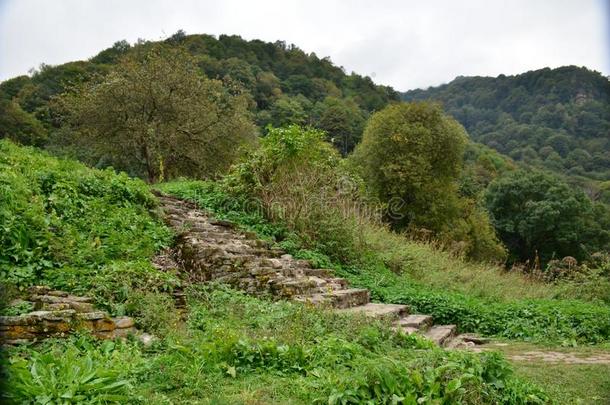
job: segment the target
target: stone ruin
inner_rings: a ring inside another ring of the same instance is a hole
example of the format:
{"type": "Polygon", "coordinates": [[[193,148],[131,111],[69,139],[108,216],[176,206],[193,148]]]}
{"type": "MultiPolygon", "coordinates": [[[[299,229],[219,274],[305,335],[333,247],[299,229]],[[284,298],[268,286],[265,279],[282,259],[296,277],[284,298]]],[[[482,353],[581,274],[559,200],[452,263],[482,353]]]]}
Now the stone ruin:
{"type": "Polygon", "coordinates": [[[91,298],[71,295],[63,291],[55,290],[42,286],[37,286],[29,289],[29,294],[25,301],[31,302],[34,308],[33,312],[15,316],[0,316],[0,341],[4,344],[18,344],[37,341],[52,337],[64,337],[75,331],[88,331],[95,337],[106,339],[123,338],[129,335],[139,335],[132,318],[128,317],[110,317],[106,312],[95,309],[91,298]]]}

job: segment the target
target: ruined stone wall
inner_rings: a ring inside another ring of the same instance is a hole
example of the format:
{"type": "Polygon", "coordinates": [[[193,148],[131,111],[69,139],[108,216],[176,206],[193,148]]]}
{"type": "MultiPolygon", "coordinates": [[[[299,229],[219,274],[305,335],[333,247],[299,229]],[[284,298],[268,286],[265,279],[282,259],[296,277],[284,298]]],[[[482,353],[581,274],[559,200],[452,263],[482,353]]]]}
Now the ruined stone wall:
{"type": "Polygon", "coordinates": [[[25,299],[33,304],[35,310],[29,313],[15,316],[0,316],[0,342],[7,344],[12,344],[35,341],[51,337],[63,337],[72,332],[79,330],[89,331],[95,336],[101,338],[108,338],[125,337],[136,332],[133,319],[129,317],[117,317],[113,318],[103,311],[96,310],[89,297],[74,296],[62,291],[52,290],[48,287],[38,286],[30,289],[29,294],[25,299]]]}

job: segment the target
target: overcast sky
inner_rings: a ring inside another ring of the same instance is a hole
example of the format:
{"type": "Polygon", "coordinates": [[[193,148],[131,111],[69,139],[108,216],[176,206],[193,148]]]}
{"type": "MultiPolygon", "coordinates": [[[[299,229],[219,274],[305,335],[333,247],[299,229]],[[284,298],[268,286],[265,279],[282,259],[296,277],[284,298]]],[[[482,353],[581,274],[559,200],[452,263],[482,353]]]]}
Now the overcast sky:
{"type": "Polygon", "coordinates": [[[347,70],[370,76],[378,83],[391,85],[400,91],[444,83],[459,75],[483,75],[514,74],[547,66],[554,67],[570,64],[589,67],[610,76],[610,49],[609,0],[433,0],[427,1],[405,0],[344,0],[270,1],[146,0],[0,0],[0,81],[26,72],[41,63],[56,64],[90,57],[118,40],[125,39],[132,43],[141,38],[152,40],[162,39],[183,28],[187,33],[237,34],[247,39],[284,40],[321,57],[327,56],[347,70]]]}

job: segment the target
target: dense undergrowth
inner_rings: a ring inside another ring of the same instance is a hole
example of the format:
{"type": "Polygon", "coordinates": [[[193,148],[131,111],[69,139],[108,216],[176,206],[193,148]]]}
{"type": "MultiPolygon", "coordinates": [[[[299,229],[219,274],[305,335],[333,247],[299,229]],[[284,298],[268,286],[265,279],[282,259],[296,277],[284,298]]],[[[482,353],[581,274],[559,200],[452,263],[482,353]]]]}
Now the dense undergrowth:
{"type": "Polygon", "coordinates": [[[537,388],[515,377],[507,363],[496,353],[474,354],[440,349],[417,337],[392,333],[387,324],[281,302],[275,303],[250,297],[218,286],[190,290],[187,329],[175,331],[146,350],[134,342],[96,342],[84,336],[64,341],[50,341],[35,349],[22,347],[11,350],[11,372],[8,378],[8,395],[18,403],[202,403],[241,404],[255,400],[259,403],[330,404],[395,403],[484,404],[503,403],[526,404],[544,403],[549,398],[537,388]]]}
{"type": "Polygon", "coordinates": [[[157,290],[171,288],[178,281],[173,275],[155,272],[150,263],[150,259],[156,251],[171,242],[171,233],[159,220],[154,218],[149,211],[155,207],[156,201],[144,183],[110,170],[92,170],[77,162],[53,158],[34,149],[18,147],[7,141],[0,141],[0,267],[0,281],[4,287],[3,292],[10,296],[33,284],[45,284],[55,288],[93,295],[99,303],[117,314],[123,312],[131,291],[137,289],[157,290]]]}
{"type": "Polygon", "coordinates": [[[331,255],[327,246],[319,244],[309,244],[280,222],[270,223],[259,210],[247,210],[250,205],[226,193],[223,183],[188,181],[176,181],[158,186],[165,192],[192,200],[221,217],[229,219],[262,236],[277,241],[281,247],[297,257],[311,260],[318,266],[333,268],[337,274],[347,278],[353,285],[370,289],[374,299],[386,302],[409,304],[414,311],[432,314],[437,322],[457,324],[460,330],[510,338],[560,344],[595,343],[610,341],[610,308],[596,298],[591,302],[573,299],[558,299],[569,295],[567,289],[529,280],[516,274],[506,274],[490,265],[471,264],[425,245],[376,227],[369,236],[361,235],[364,241],[357,253],[359,260],[342,263],[331,255]],[[431,283],[431,272],[442,281],[438,284],[431,283]],[[477,283],[479,278],[486,280],[484,286],[477,283]],[[441,273],[454,274],[455,280],[441,273]],[[426,261],[420,258],[425,251],[426,261]]]}
{"type": "MultiPolygon", "coordinates": [[[[391,332],[387,324],[288,303],[278,303],[249,297],[221,287],[181,286],[189,291],[185,322],[181,322],[168,292],[179,283],[177,276],[154,268],[150,263],[151,255],[171,242],[171,232],[154,217],[155,199],[144,184],[109,170],[97,171],[71,161],[55,159],[35,150],[0,141],[0,216],[2,229],[0,258],[3,291],[13,298],[29,285],[42,284],[96,297],[97,304],[116,314],[128,313],[136,318],[138,327],[158,336],[156,342],[149,348],[134,340],[101,342],[84,335],[9,348],[2,359],[3,402],[24,404],[193,403],[333,403],[420,403],[424,402],[489,404],[496,403],[544,403],[548,398],[540,389],[515,377],[507,363],[497,353],[479,354],[444,351],[419,338],[391,332]]],[[[281,228],[240,212],[241,219],[265,235],[277,234],[281,228]]],[[[205,193],[200,198],[216,200],[216,206],[227,201],[221,193],[205,193]]]]}

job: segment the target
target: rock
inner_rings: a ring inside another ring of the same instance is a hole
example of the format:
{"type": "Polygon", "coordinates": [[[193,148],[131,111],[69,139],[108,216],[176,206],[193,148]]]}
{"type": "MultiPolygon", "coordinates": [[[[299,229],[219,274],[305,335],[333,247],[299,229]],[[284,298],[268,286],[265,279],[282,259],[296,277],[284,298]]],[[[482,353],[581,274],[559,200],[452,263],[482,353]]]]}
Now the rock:
{"type": "Polygon", "coordinates": [[[209,221],[210,224],[222,227],[233,228],[235,228],[235,224],[233,222],[225,220],[210,218],[209,221]]]}
{"type": "Polygon", "coordinates": [[[103,319],[107,317],[106,313],[102,311],[92,311],[94,312],[79,313],[77,316],[78,319],[83,320],[94,320],[103,319]]]}
{"type": "Polygon", "coordinates": [[[50,291],[50,288],[45,286],[33,286],[28,289],[29,294],[34,295],[43,295],[50,291]]]}
{"type": "Polygon", "coordinates": [[[138,336],[138,340],[146,347],[150,347],[157,339],[153,336],[152,335],[145,333],[143,333],[138,336]]]}
{"type": "Polygon", "coordinates": [[[37,305],[37,309],[44,310],[52,311],[63,310],[71,309],[70,305],[67,303],[54,303],[44,304],[40,303],[41,306],[37,305]]]}
{"type": "Polygon", "coordinates": [[[93,304],[87,302],[83,302],[73,301],[68,304],[69,306],[77,312],[82,313],[86,313],[93,312],[94,308],[93,304]]]}
{"type": "Polygon", "coordinates": [[[460,339],[466,342],[470,342],[474,345],[480,345],[485,344],[490,342],[490,338],[482,337],[478,335],[474,334],[465,333],[465,334],[458,335],[460,339]]]}
{"type": "Polygon", "coordinates": [[[94,331],[113,331],[117,328],[115,324],[111,319],[107,318],[105,319],[99,319],[92,321],[94,331]]]}
{"type": "Polygon", "coordinates": [[[53,291],[49,291],[45,294],[52,296],[63,297],[67,297],[68,295],[68,293],[63,291],[57,290],[51,290],[53,291]]]}
{"type": "Polygon", "coordinates": [[[75,311],[71,309],[66,310],[48,311],[35,311],[28,314],[26,316],[37,318],[41,320],[54,321],[66,321],[70,322],[74,319],[75,311]]]}
{"type": "Polygon", "coordinates": [[[129,336],[130,335],[137,335],[137,329],[134,327],[128,327],[126,328],[120,328],[113,330],[113,334],[115,338],[125,338],[129,336]]]}
{"type": "Polygon", "coordinates": [[[126,316],[123,316],[119,317],[113,318],[113,320],[117,329],[120,329],[129,328],[133,327],[135,323],[133,319],[133,318],[126,316]]]}

